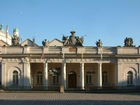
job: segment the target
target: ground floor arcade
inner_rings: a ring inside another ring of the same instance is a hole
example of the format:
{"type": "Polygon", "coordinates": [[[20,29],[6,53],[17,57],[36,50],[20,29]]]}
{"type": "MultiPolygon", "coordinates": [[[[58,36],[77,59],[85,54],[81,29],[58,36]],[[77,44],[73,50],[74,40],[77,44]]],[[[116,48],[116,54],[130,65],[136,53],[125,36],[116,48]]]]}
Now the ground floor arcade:
{"type": "Polygon", "coordinates": [[[57,86],[64,85],[65,89],[72,88],[78,88],[84,89],[87,85],[94,86],[102,87],[103,86],[115,86],[115,67],[116,69],[115,64],[111,63],[105,63],[101,64],[93,63],[68,63],[64,64],[60,63],[48,63],[44,65],[43,63],[31,63],[30,69],[31,71],[30,82],[31,80],[31,86],[36,87],[40,87],[57,86]]]}

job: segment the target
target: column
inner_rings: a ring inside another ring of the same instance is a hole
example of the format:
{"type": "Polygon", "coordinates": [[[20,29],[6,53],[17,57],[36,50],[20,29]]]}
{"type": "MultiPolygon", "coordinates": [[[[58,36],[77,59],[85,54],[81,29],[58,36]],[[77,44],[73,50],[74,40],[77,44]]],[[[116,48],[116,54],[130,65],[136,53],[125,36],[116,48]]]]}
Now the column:
{"type": "Polygon", "coordinates": [[[26,62],[24,62],[24,89],[30,89],[30,87],[31,83],[29,82],[31,82],[30,78],[31,79],[30,75],[31,75],[30,62],[28,61],[26,62]]]}
{"type": "Polygon", "coordinates": [[[27,71],[28,81],[27,82],[28,88],[31,88],[31,71],[30,60],[28,63],[28,67],[27,71]]]}
{"type": "Polygon", "coordinates": [[[102,89],[102,63],[98,63],[98,89],[102,89]]]}
{"type": "Polygon", "coordinates": [[[81,63],[80,66],[80,88],[83,89],[84,89],[84,63],[81,63]]]}
{"type": "Polygon", "coordinates": [[[66,62],[64,61],[62,65],[62,84],[64,87],[65,90],[66,88],[66,62]]]}
{"type": "Polygon", "coordinates": [[[46,61],[44,64],[44,88],[47,89],[48,89],[48,63],[46,61]]]}

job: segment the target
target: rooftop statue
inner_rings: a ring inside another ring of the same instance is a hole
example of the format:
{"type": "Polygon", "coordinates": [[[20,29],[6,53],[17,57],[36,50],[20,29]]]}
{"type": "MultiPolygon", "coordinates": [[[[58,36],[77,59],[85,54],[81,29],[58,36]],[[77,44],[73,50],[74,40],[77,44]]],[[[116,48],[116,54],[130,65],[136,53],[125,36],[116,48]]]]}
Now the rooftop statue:
{"type": "Polygon", "coordinates": [[[64,36],[63,34],[63,40],[62,38],[63,45],[69,45],[69,40],[68,36],[64,36]]]}
{"type": "Polygon", "coordinates": [[[18,45],[19,45],[20,39],[18,36],[13,36],[12,39],[12,45],[15,45],[13,46],[18,45]]]}
{"type": "Polygon", "coordinates": [[[127,47],[133,47],[133,39],[131,38],[126,37],[124,41],[124,46],[127,47]]]}
{"type": "Polygon", "coordinates": [[[68,37],[69,36],[65,36],[63,35],[62,41],[64,46],[67,45],[75,45],[82,46],[82,45],[84,41],[84,37],[82,37],[80,38],[75,36],[75,33],[77,32],[74,31],[69,32],[72,34],[68,37]]]}
{"type": "Polygon", "coordinates": [[[75,45],[77,41],[75,34],[75,31],[72,31],[70,32],[71,34],[69,38],[69,42],[71,45],[75,45]]]}
{"type": "Polygon", "coordinates": [[[4,31],[3,26],[3,24],[0,24],[0,30],[4,31]]]}
{"type": "Polygon", "coordinates": [[[19,45],[20,39],[19,35],[18,37],[18,31],[19,33],[18,29],[14,29],[13,31],[12,44],[14,46],[19,45]]]}
{"type": "Polygon", "coordinates": [[[98,47],[102,47],[102,41],[99,39],[100,40],[96,41],[96,46],[98,47]]]}
{"type": "Polygon", "coordinates": [[[43,42],[42,40],[42,45],[44,46],[48,46],[49,45],[49,41],[47,41],[46,38],[43,42]]]}

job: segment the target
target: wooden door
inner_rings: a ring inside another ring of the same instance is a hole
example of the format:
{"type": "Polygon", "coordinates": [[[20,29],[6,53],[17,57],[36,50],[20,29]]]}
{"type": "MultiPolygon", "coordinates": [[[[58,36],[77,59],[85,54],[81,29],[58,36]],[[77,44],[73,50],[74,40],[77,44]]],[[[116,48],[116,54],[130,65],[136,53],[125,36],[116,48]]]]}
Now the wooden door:
{"type": "Polygon", "coordinates": [[[76,88],[77,81],[76,80],[76,73],[73,71],[71,71],[68,76],[68,87],[71,88],[76,88]]]}

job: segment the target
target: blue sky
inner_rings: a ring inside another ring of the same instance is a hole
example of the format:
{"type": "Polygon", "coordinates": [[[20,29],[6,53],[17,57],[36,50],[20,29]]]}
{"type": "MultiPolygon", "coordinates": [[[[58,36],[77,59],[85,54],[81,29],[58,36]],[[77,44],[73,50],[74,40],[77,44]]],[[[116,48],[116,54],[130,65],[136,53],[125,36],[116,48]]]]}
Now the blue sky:
{"type": "Polygon", "coordinates": [[[7,24],[9,27],[9,32],[11,35],[14,28],[18,28],[20,32],[20,36],[23,42],[26,38],[32,39],[34,36],[36,43],[42,46],[42,40],[46,39],[50,41],[56,38],[62,41],[62,33],[66,36],[70,36],[70,31],[75,30],[77,36],[82,37],[80,36],[84,36],[84,46],[96,46],[95,43],[98,39],[101,39],[103,43],[103,46],[113,46],[124,45],[124,39],[127,37],[132,37],[133,39],[134,45],[139,46],[140,44],[140,0],[0,0],[1,8],[0,24],[3,24],[5,29],[7,24]]]}

